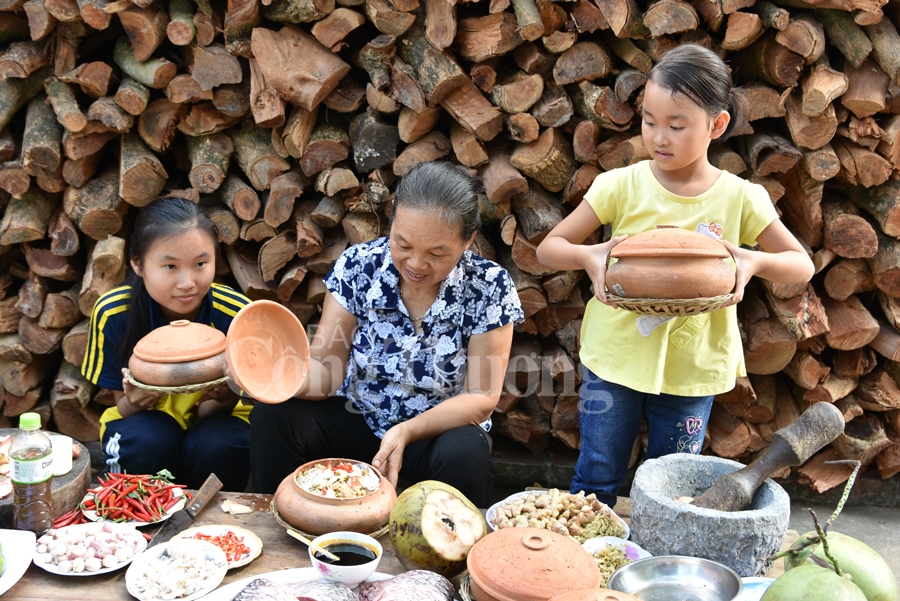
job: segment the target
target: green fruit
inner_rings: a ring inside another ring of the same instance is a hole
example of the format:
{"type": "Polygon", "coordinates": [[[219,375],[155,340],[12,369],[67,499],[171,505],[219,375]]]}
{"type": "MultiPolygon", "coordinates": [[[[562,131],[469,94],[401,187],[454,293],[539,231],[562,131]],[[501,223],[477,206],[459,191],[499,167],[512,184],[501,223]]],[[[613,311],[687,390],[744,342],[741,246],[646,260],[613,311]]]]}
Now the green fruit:
{"type": "MultiPolygon", "coordinates": [[[[840,570],[851,575],[852,581],[864,594],[868,601],[900,601],[897,581],[889,566],[881,556],[869,546],[855,538],[832,531],[827,534],[830,553],[837,560],[840,570]]],[[[813,563],[812,554],[824,561],[828,566],[832,565],[825,556],[821,543],[810,547],[801,552],[785,557],[785,569],[790,570],[799,566],[813,563]]],[[[810,532],[805,534],[795,543],[795,547],[815,536],[816,532],[810,532]]]]}
{"type": "Polygon", "coordinates": [[[5,561],[2,552],[2,546],[0,546],[0,577],[5,571],[5,561]]]}
{"type": "Polygon", "coordinates": [[[761,601],[866,601],[866,597],[858,587],[848,580],[839,576],[832,570],[812,565],[804,565],[786,572],[775,580],[762,597],[761,601]]]}
{"type": "Polygon", "coordinates": [[[417,483],[399,495],[390,515],[390,536],[396,555],[403,566],[408,570],[423,569],[441,574],[449,578],[462,572],[466,567],[466,558],[470,549],[486,532],[487,527],[481,512],[457,489],[441,482],[429,480],[417,483]]]}

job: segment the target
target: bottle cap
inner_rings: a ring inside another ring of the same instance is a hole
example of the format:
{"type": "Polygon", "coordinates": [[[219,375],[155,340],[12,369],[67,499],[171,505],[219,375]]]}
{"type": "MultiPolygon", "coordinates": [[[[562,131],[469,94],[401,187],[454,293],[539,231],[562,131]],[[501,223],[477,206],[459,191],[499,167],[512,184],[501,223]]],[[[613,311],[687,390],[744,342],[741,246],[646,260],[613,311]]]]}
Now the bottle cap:
{"type": "Polygon", "coordinates": [[[41,428],[41,418],[38,413],[30,412],[21,414],[20,419],[20,428],[26,430],[36,430],[41,428]]]}

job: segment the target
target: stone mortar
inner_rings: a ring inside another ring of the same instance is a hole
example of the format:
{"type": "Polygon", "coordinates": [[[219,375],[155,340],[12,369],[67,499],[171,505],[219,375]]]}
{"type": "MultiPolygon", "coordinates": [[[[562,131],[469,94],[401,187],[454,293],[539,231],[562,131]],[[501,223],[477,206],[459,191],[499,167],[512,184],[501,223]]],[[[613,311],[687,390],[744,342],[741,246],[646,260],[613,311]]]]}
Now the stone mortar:
{"type": "Polygon", "coordinates": [[[773,564],[768,558],[781,549],[790,519],[790,498],[781,486],[768,478],[758,490],[748,511],[725,512],[697,507],[674,499],[681,496],[697,497],[721,477],[744,467],[738,462],[716,457],[680,453],[646,461],[636,472],[631,491],[631,539],[653,555],[683,555],[710,559],[730,567],[743,577],[764,575],[773,564]]]}

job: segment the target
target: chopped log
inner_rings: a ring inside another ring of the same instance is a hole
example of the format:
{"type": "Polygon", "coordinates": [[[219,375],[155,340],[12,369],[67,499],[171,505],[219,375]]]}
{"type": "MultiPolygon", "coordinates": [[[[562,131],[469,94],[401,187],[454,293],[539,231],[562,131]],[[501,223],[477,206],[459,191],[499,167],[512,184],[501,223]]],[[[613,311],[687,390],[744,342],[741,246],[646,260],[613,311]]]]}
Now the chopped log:
{"type": "Polygon", "coordinates": [[[121,37],[116,42],[113,59],[123,72],[133,79],[153,89],[164,89],[176,74],[177,68],[175,64],[165,59],[159,58],[150,59],[143,62],[136,59],[131,46],[125,37],[121,37]]]}
{"type": "Polygon", "coordinates": [[[873,47],[871,42],[861,27],[855,23],[849,13],[841,10],[825,9],[816,10],[816,18],[824,27],[828,41],[843,54],[850,64],[857,68],[862,64],[872,51],[873,47]]]}
{"type": "Polygon", "coordinates": [[[891,439],[891,444],[882,451],[876,458],[876,463],[880,477],[885,480],[891,478],[898,473],[900,473],[900,444],[895,437],[891,439]]]}
{"type": "Polygon", "coordinates": [[[745,357],[746,368],[748,373],[763,375],[777,373],[788,365],[795,353],[797,346],[796,340],[782,322],[775,316],[770,316],[764,319],[753,321],[745,320],[744,325],[744,330],[747,334],[745,357]]]}
{"type": "Polygon", "coordinates": [[[191,163],[189,179],[193,188],[202,194],[211,194],[221,186],[227,174],[231,156],[234,151],[234,146],[230,138],[225,133],[217,133],[210,136],[187,137],[187,148],[191,163]]]}
{"type": "Polygon", "coordinates": [[[860,348],[872,341],[879,334],[879,324],[855,295],[843,300],[836,300],[824,295],[821,300],[827,316],[830,331],[825,334],[828,345],[833,348],[845,350],[860,348]]]}
{"type": "Polygon", "coordinates": [[[511,0],[516,19],[518,32],[523,40],[533,41],[544,35],[544,26],[543,21],[535,0],[511,0]]]}
{"type": "Polygon", "coordinates": [[[803,113],[803,107],[800,99],[795,93],[786,98],[785,106],[788,126],[790,130],[792,138],[798,146],[808,149],[817,149],[823,147],[832,139],[837,128],[837,122],[833,104],[829,104],[819,116],[811,117],[803,113]]]}
{"type": "Polygon", "coordinates": [[[541,287],[540,279],[532,275],[527,274],[519,269],[512,260],[507,250],[499,258],[501,264],[507,269],[514,284],[522,305],[523,310],[526,318],[531,317],[541,310],[548,306],[546,296],[541,287]]]}
{"type": "Polygon", "coordinates": [[[80,368],[64,361],[54,379],[50,394],[50,401],[54,420],[60,433],[70,436],[77,440],[96,440],[99,436],[99,420],[103,407],[91,402],[95,387],[80,374],[80,368]]]}
{"type": "Polygon", "coordinates": [[[177,46],[188,46],[193,42],[197,32],[197,27],[194,22],[195,12],[193,8],[193,3],[188,0],[171,0],[168,7],[169,15],[169,21],[166,27],[166,34],[170,42],[177,46]]]}
{"type": "Polygon", "coordinates": [[[13,159],[16,154],[16,143],[9,129],[7,128],[0,131],[0,161],[4,162],[13,159]]]}
{"type": "Polygon", "coordinates": [[[69,328],[79,321],[82,317],[78,305],[78,297],[80,285],[73,288],[59,293],[50,293],[45,300],[43,309],[38,319],[38,325],[42,328],[48,329],[69,328]]]}
{"type": "Polygon", "coordinates": [[[50,250],[55,255],[63,257],[72,256],[76,254],[80,247],[78,232],[75,225],[60,206],[53,214],[48,225],[48,236],[51,240],[50,250]]]}
{"type": "Polygon", "coordinates": [[[528,143],[532,142],[538,138],[540,131],[540,127],[536,119],[528,113],[516,113],[509,115],[504,115],[504,121],[508,135],[513,140],[524,143],[528,143]]]}
{"type": "Polygon", "coordinates": [[[490,93],[492,101],[498,108],[507,113],[521,113],[528,110],[533,104],[539,100],[542,94],[544,85],[543,78],[537,74],[528,75],[522,72],[517,72],[510,81],[493,86],[490,93]]]}
{"type": "MultiPolygon", "coordinates": [[[[228,0],[224,21],[224,36],[227,50],[230,54],[248,58],[261,56],[252,49],[252,32],[260,23],[260,3],[248,0],[228,0]]],[[[272,11],[288,3],[276,2],[271,5],[272,11]]]]}
{"type": "Polygon", "coordinates": [[[749,377],[737,377],[734,388],[727,392],[715,396],[714,401],[725,405],[732,404],[751,404],[756,402],[757,396],[751,383],[749,377]]]}
{"type": "Polygon", "coordinates": [[[31,184],[31,178],[25,170],[21,160],[15,160],[0,164],[0,188],[8,193],[14,198],[21,198],[28,190],[31,184]]]}
{"type": "MultiPolygon", "coordinates": [[[[480,63],[490,58],[504,55],[514,49],[523,41],[518,32],[516,17],[507,11],[480,17],[459,19],[455,43],[455,47],[460,57],[471,62],[480,63]]],[[[526,72],[534,73],[523,67],[526,72]]]]}
{"type": "Polygon", "coordinates": [[[17,333],[0,334],[0,361],[13,361],[23,363],[31,363],[33,355],[23,346],[17,333]]]}
{"type": "Polygon", "coordinates": [[[281,278],[277,291],[278,300],[282,303],[287,303],[291,298],[296,290],[303,281],[307,273],[306,260],[299,258],[288,264],[281,278]]]}
{"type": "Polygon", "coordinates": [[[10,122],[17,111],[38,94],[43,87],[45,81],[50,74],[50,69],[46,67],[35,72],[26,78],[11,78],[0,80],[0,130],[4,129],[10,122]]]}
{"type": "Polygon", "coordinates": [[[323,246],[324,234],[321,228],[312,219],[312,214],[316,208],[316,202],[308,200],[296,204],[294,210],[292,217],[295,225],[297,254],[301,257],[310,257],[320,252],[323,246]]]}
{"type": "Polygon", "coordinates": [[[248,221],[255,219],[260,207],[260,200],[257,192],[236,175],[231,174],[226,177],[217,191],[218,199],[241,220],[248,221]]]}
{"type": "Polygon", "coordinates": [[[900,236],[900,207],[896,206],[895,200],[900,192],[900,183],[892,179],[882,184],[867,188],[854,188],[852,193],[848,197],[874,217],[881,227],[882,231],[889,236],[896,237],[900,236]]]}
{"type": "Polygon", "coordinates": [[[247,177],[254,188],[260,191],[268,189],[273,179],[279,175],[290,169],[290,164],[276,153],[272,145],[270,132],[250,122],[245,122],[242,127],[231,133],[235,150],[234,156],[238,165],[247,177]]]}
{"type": "Polygon", "coordinates": [[[177,104],[162,97],[151,102],[141,114],[138,123],[137,132],[146,144],[155,151],[159,153],[167,149],[175,136],[176,128],[187,112],[189,105],[177,104]]]}
{"type": "Polygon", "coordinates": [[[312,222],[326,229],[335,227],[339,224],[346,213],[346,208],[343,202],[336,198],[325,195],[319,202],[315,209],[310,215],[312,222]]]}
{"type": "Polygon", "coordinates": [[[823,55],[812,67],[808,74],[801,80],[802,96],[801,110],[802,114],[808,117],[816,117],[822,114],[834,99],[841,96],[847,91],[849,83],[848,76],[844,73],[832,69],[823,55]]]}
{"type": "Polygon", "coordinates": [[[723,144],[718,144],[710,148],[708,153],[710,163],[718,168],[729,172],[738,175],[747,170],[747,166],[740,154],[736,153],[729,147],[723,144]]]}
{"type": "Polygon", "coordinates": [[[227,116],[236,118],[241,117],[250,110],[250,89],[245,80],[240,84],[227,84],[217,87],[213,92],[212,102],[214,107],[223,114],[227,116]]]}
{"type": "Polygon", "coordinates": [[[141,115],[146,108],[150,97],[150,91],[145,85],[129,77],[124,77],[121,82],[114,98],[116,103],[128,113],[136,116],[141,115]]]}
{"type": "Polygon", "coordinates": [[[273,237],[277,234],[276,230],[271,226],[265,223],[264,219],[260,218],[249,221],[245,221],[241,226],[239,237],[243,240],[254,242],[261,242],[273,237]]]}
{"type": "MultiPolygon", "coordinates": [[[[32,40],[37,41],[45,38],[54,31],[57,23],[57,19],[47,11],[42,0],[27,0],[22,6],[27,18],[28,27],[30,34],[32,40]]],[[[4,43],[14,40],[5,38],[10,36],[4,35],[0,35],[0,39],[5,39],[4,43]]],[[[3,22],[0,28],[6,29],[11,23],[3,22]]],[[[15,34],[10,37],[14,38],[15,34]]],[[[4,34],[8,33],[4,30],[4,34]]]]}
{"type": "Polygon", "coordinates": [[[863,409],[853,395],[851,394],[835,402],[835,406],[842,412],[845,423],[850,421],[856,417],[863,415],[864,411],[863,409]]]}
{"type": "Polygon", "coordinates": [[[827,181],[838,174],[841,166],[840,161],[830,144],[827,144],[821,148],[814,150],[803,150],[803,158],[799,164],[800,170],[809,174],[811,179],[821,182],[827,181]]]}
{"type": "Polygon", "coordinates": [[[732,415],[751,424],[766,424],[773,420],[776,412],[777,400],[778,377],[771,376],[753,376],[750,380],[752,384],[752,398],[736,402],[722,403],[723,407],[732,415]]]}
{"type": "Polygon", "coordinates": [[[605,86],[598,86],[586,81],[581,81],[578,86],[574,99],[576,112],[581,116],[596,122],[606,129],[611,129],[619,131],[624,131],[630,128],[631,121],[635,115],[629,104],[619,100],[612,88],[605,86]]]}
{"type": "Polygon", "coordinates": [[[826,380],[831,371],[829,367],[820,361],[816,356],[804,351],[798,351],[785,368],[784,373],[790,377],[798,386],[807,390],[811,390],[815,388],[826,380]]]}
{"type": "Polygon", "coordinates": [[[837,464],[825,464],[841,459],[836,450],[828,448],[817,454],[805,465],[797,470],[799,483],[807,485],[816,492],[821,494],[847,481],[852,473],[853,467],[837,464]]]}
{"type": "Polygon", "coordinates": [[[318,191],[329,196],[334,196],[345,190],[351,190],[359,187],[360,183],[353,171],[348,168],[338,165],[335,166],[319,173],[316,179],[315,188],[318,191]]]}
{"type": "Polygon", "coordinates": [[[530,112],[541,126],[549,128],[561,127],[571,119],[574,111],[572,103],[565,90],[553,82],[546,82],[541,99],[533,106],[530,112]]]}
{"type": "Polygon", "coordinates": [[[582,298],[580,290],[575,290],[571,296],[562,302],[549,304],[548,307],[540,311],[534,316],[534,320],[540,334],[544,338],[548,337],[568,323],[583,316],[585,308],[585,304],[582,298]]]}
{"type": "Polygon", "coordinates": [[[286,23],[296,24],[317,21],[321,20],[334,10],[334,0],[301,0],[297,1],[283,0],[277,0],[273,2],[263,2],[262,15],[270,20],[286,23]]]}
{"type": "Polygon", "coordinates": [[[867,59],[858,69],[848,64],[844,66],[844,74],[848,83],[846,91],[840,97],[841,104],[860,118],[867,117],[885,110],[887,89],[890,78],[878,65],[873,59],[867,59]]]}
{"type": "Polygon", "coordinates": [[[579,282],[583,279],[584,273],[581,269],[577,271],[567,271],[551,276],[544,281],[542,285],[547,294],[547,300],[551,303],[559,303],[570,297],[575,290],[579,282]]]}
{"type": "Polygon", "coordinates": [[[644,25],[650,30],[651,36],[656,37],[695,30],[699,24],[699,18],[692,5],[680,0],[657,0],[650,3],[643,17],[644,25]]]}
{"type": "MultiPolygon", "coordinates": [[[[263,217],[265,222],[274,228],[288,221],[294,212],[294,205],[296,200],[310,184],[309,179],[297,169],[293,169],[275,177],[271,181],[271,188],[265,202],[263,217]]],[[[292,242],[296,248],[296,241],[292,242]]],[[[272,279],[263,277],[267,281],[272,279]]]]}
{"type": "Polygon", "coordinates": [[[373,39],[360,50],[356,57],[356,63],[368,73],[372,85],[381,90],[387,89],[390,84],[391,72],[391,62],[396,52],[396,36],[382,34],[373,39]]]}
{"type": "Polygon", "coordinates": [[[486,99],[470,79],[466,78],[462,83],[444,97],[440,104],[455,120],[481,140],[488,141],[493,139],[503,128],[503,121],[502,116],[486,99]]]}
{"type": "Polygon", "coordinates": [[[725,36],[722,42],[722,48],[726,50],[733,51],[741,50],[747,47],[758,39],[764,32],[765,27],[760,17],[752,13],[745,13],[737,11],[729,15],[726,29],[725,36]]]}
{"type": "Polygon", "coordinates": [[[878,250],[874,257],[866,259],[874,277],[876,286],[885,293],[892,296],[900,296],[900,243],[894,238],[885,235],[877,231],[879,241],[878,250]]]}
{"type": "Polygon", "coordinates": [[[578,36],[577,32],[554,31],[550,36],[546,36],[542,38],[543,45],[547,50],[553,54],[561,54],[567,51],[577,42],[578,36]]]}
{"type": "MultiPolygon", "coordinates": [[[[70,22],[81,21],[82,19],[76,0],[44,0],[45,9],[60,22],[70,22]]],[[[60,32],[59,26],[56,32],[60,32]]]]}
{"type": "Polygon", "coordinates": [[[258,258],[258,266],[262,279],[267,282],[274,280],[278,271],[286,265],[292,259],[296,257],[297,251],[296,241],[294,232],[287,230],[265,241],[260,248],[258,258]]]}
{"type": "Polygon", "coordinates": [[[527,145],[519,145],[513,152],[510,158],[512,163],[519,171],[541,183],[546,189],[552,192],[557,192],[563,189],[573,174],[577,166],[570,146],[558,129],[550,128],[543,133],[535,142],[527,145]]]}
{"type": "Polygon", "coordinates": [[[712,450],[719,456],[733,459],[739,457],[745,453],[750,443],[751,435],[748,425],[731,415],[722,405],[714,403],[710,415],[708,430],[712,450]]]}
{"type": "Polygon", "coordinates": [[[875,280],[868,265],[863,259],[843,259],[835,265],[827,272],[823,282],[826,291],[830,297],[839,300],[845,300],[858,293],[875,289],[875,280]]]}
{"type": "Polygon", "coordinates": [[[834,353],[832,360],[832,369],[838,376],[843,377],[859,378],[871,372],[877,365],[877,361],[875,353],[870,346],[845,351],[839,350],[834,353]]]}
{"type": "Polygon", "coordinates": [[[615,136],[599,144],[597,148],[597,161],[604,170],[610,170],[617,167],[627,166],[643,160],[650,159],[649,153],[644,146],[640,135],[629,137],[624,135],[619,137],[615,136]]]}
{"type": "MultiPolygon", "coordinates": [[[[238,84],[242,82],[243,76],[241,66],[237,58],[229,53],[224,45],[212,44],[205,47],[199,46],[190,46],[185,52],[190,74],[197,82],[201,90],[210,91],[220,86],[230,84],[238,84]]],[[[255,59],[248,59],[251,67],[251,74],[255,63],[255,59]]]]}
{"type": "Polygon", "coordinates": [[[139,62],[143,62],[150,58],[154,52],[166,39],[166,27],[168,23],[168,17],[164,9],[156,4],[151,4],[145,7],[133,5],[118,13],[119,18],[131,43],[135,60],[139,62]]]}
{"type": "Polygon", "coordinates": [[[47,98],[44,94],[40,94],[30,101],[27,106],[21,152],[24,170],[31,175],[36,176],[43,171],[55,172],[60,169],[62,161],[61,143],[62,129],[47,98]]]}
{"type": "Polygon", "coordinates": [[[239,239],[240,229],[240,225],[236,216],[228,209],[223,205],[217,202],[207,200],[202,203],[205,211],[216,227],[218,240],[221,244],[233,244],[239,239]]]}
{"type": "Polygon", "coordinates": [[[226,256],[233,275],[242,291],[252,300],[264,299],[271,300],[277,300],[277,294],[274,288],[262,280],[256,262],[248,259],[244,256],[243,252],[251,253],[245,249],[240,253],[237,245],[226,246],[226,256]]]}
{"type": "Polygon", "coordinates": [[[311,31],[314,37],[325,47],[335,52],[345,45],[342,40],[352,31],[364,24],[366,18],[357,11],[342,7],[334,10],[327,16],[313,25],[311,31]]]}
{"type": "Polygon", "coordinates": [[[31,352],[36,355],[47,355],[60,348],[66,329],[55,329],[43,328],[39,326],[36,318],[25,316],[19,321],[18,332],[23,345],[31,352]]]}
{"type": "Polygon", "coordinates": [[[770,31],[749,47],[736,55],[733,67],[739,78],[746,80],[762,80],[778,87],[794,87],[797,83],[804,64],[803,58],[777,42],[774,33],[770,31]]]}
{"type": "Polygon", "coordinates": [[[813,180],[804,170],[795,168],[782,175],[778,176],[778,181],[784,185],[784,196],[779,205],[783,212],[784,219],[791,227],[806,243],[809,247],[814,248],[821,244],[823,232],[823,221],[821,203],[824,187],[822,182],[813,180]]]}
{"type": "Polygon", "coordinates": [[[819,402],[831,403],[832,404],[850,394],[857,388],[858,382],[857,378],[851,377],[840,377],[833,370],[823,383],[808,391],[804,391],[799,394],[795,393],[798,398],[798,403],[802,401],[809,405],[819,402]]]}
{"type": "Polygon", "coordinates": [[[321,251],[314,255],[310,256],[306,264],[309,271],[323,275],[327,274],[347,247],[348,241],[343,235],[341,231],[335,230],[328,235],[323,243],[323,247],[321,251]]]}
{"type": "Polygon", "coordinates": [[[855,392],[855,396],[860,405],[867,411],[886,411],[900,408],[900,388],[894,378],[884,369],[877,369],[860,379],[858,387],[855,392]]]}
{"type": "Polygon", "coordinates": [[[42,382],[54,369],[54,362],[51,357],[36,355],[30,363],[23,363],[11,361],[0,361],[0,384],[7,392],[17,396],[24,396],[42,382]]]}
{"type": "Polygon", "coordinates": [[[165,185],[168,175],[162,164],[154,153],[144,143],[138,135],[132,131],[122,136],[120,157],[118,194],[128,203],[138,207],[145,206],[157,198],[165,185]]]}
{"type": "Polygon", "coordinates": [[[565,85],[582,81],[587,81],[606,77],[612,69],[612,61],[609,55],[597,44],[590,42],[581,42],[574,45],[560,56],[553,69],[553,77],[558,85],[565,85]]]}
{"type": "Polygon", "coordinates": [[[398,132],[400,139],[407,143],[412,143],[419,139],[432,130],[437,123],[442,113],[441,107],[427,107],[419,113],[407,107],[403,107],[400,112],[398,120],[398,132]]]}
{"type": "Polygon", "coordinates": [[[290,103],[311,110],[315,107],[336,88],[339,82],[350,70],[350,66],[329,50],[321,45],[316,38],[295,27],[288,25],[277,32],[261,28],[253,29],[252,45],[253,53],[268,84],[290,103]]]}
{"type": "Polygon", "coordinates": [[[89,316],[96,302],[102,295],[116,287],[125,279],[127,264],[125,257],[125,239],[111,236],[97,242],[93,249],[90,262],[85,272],[79,295],[79,307],[83,315],[89,316]]]}
{"type": "Polygon", "coordinates": [[[789,24],[790,14],[787,10],[768,1],[756,3],[755,7],[765,27],[772,28],[782,32],[789,24]]]}
{"type": "Polygon", "coordinates": [[[466,129],[455,120],[451,125],[451,145],[457,160],[464,165],[471,167],[482,165],[488,161],[488,156],[481,141],[470,131],[466,129]]]}
{"type": "Polygon", "coordinates": [[[420,112],[427,108],[424,94],[420,88],[416,78],[415,72],[412,67],[404,63],[401,59],[394,57],[391,64],[391,72],[390,97],[400,104],[415,111],[420,112]]]}
{"type": "Polygon", "coordinates": [[[621,38],[642,39],[650,37],[650,32],[644,24],[641,10],[634,0],[598,0],[597,4],[615,36],[621,38]]]}
{"type": "Polygon", "coordinates": [[[838,137],[832,141],[832,146],[841,163],[841,169],[836,178],[855,186],[862,186],[866,188],[882,184],[889,179],[892,169],[891,163],[879,155],[847,139],[838,137]]]}
{"type": "Polygon", "coordinates": [[[18,327],[18,323],[23,314],[15,307],[18,301],[17,297],[0,300],[0,334],[17,333],[18,327]]]}
{"type": "Polygon", "coordinates": [[[859,208],[849,201],[826,203],[822,205],[823,221],[823,244],[841,257],[850,258],[865,258],[874,256],[878,245],[877,236],[873,227],[863,217],[859,216],[859,208]]]}
{"type": "Polygon", "coordinates": [[[50,61],[47,50],[47,44],[34,41],[22,41],[20,42],[12,42],[3,53],[0,53],[0,79],[15,78],[26,78],[36,71],[48,65],[50,61]]]}
{"type": "Polygon", "coordinates": [[[126,112],[116,104],[112,97],[105,97],[95,100],[89,107],[85,114],[89,122],[94,121],[98,122],[110,130],[120,133],[128,132],[134,124],[134,117],[126,112]]]}
{"type": "MultiPolygon", "coordinates": [[[[66,213],[78,226],[81,231],[94,240],[102,240],[119,231],[122,227],[124,218],[129,206],[123,202],[126,198],[120,196],[120,173],[116,167],[110,167],[105,172],[89,181],[81,188],[68,187],[63,197],[63,207],[66,213]]],[[[139,172],[130,177],[138,180],[140,186],[144,183],[139,172]]],[[[148,152],[154,161],[156,157],[148,152]]],[[[162,177],[162,184],[166,180],[162,177]]]]}
{"type": "Polygon", "coordinates": [[[25,316],[36,319],[40,314],[43,308],[43,304],[48,292],[45,284],[45,280],[31,271],[29,271],[25,282],[18,292],[18,299],[15,304],[16,310],[25,316]]]}
{"type": "Polygon", "coordinates": [[[521,234],[525,236],[529,243],[536,245],[540,243],[550,231],[554,227],[563,219],[562,207],[558,201],[542,187],[531,181],[528,190],[512,197],[511,206],[517,217],[518,222],[521,228],[521,234]]]}
{"type": "Polygon", "coordinates": [[[300,159],[305,152],[307,143],[315,126],[318,109],[310,111],[301,107],[294,107],[282,131],[273,130],[273,142],[279,136],[281,143],[289,156],[300,159]]]}
{"type": "Polygon", "coordinates": [[[353,151],[354,164],[359,172],[369,172],[383,167],[393,162],[396,158],[396,148],[399,143],[399,132],[396,126],[388,123],[376,112],[369,110],[354,118],[349,127],[350,144],[353,151]]]}
{"type": "Polygon", "coordinates": [[[414,166],[422,162],[437,160],[449,154],[451,150],[451,142],[441,133],[436,131],[428,134],[420,140],[409,145],[405,148],[393,163],[393,173],[398,176],[403,176],[414,166]]]}
{"type": "Polygon", "coordinates": [[[531,74],[536,73],[546,77],[550,77],[552,69],[556,61],[556,57],[549,53],[546,49],[531,42],[525,42],[515,47],[512,53],[513,59],[522,71],[531,74]]]}
{"type": "Polygon", "coordinates": [[[348,158],[350,149],[350,142],[346,127],[333,122],[322,122],[314,129],[306,142],[304,150],[300,158],[300,167],[307,176],[312,176],[348,158]]]}
{"type": "Polygon", "coordinates": [[[353,245],[371,241],[381,236],[381,225],[378,216],[372,213],[355,213],[350,213],[342,220],[341,224],[349,243],[353,245]]]}
{"type": "Polygon", "coordinates": [[[814,337],[827,332],[829,328],[826,313],[821,301],[810,284],[803,294],[790,299],[779,299],[767,293],[767,297],[775,315],[789,331],[794,339],[799,341],[814,337]]]}
{"type": "Polygon", "coordinates": [[[807,65],[814,62],[824,53],[826,41],[824,27],[812,14],[801,14],[791,19],[787,27],[777,33],[775,39],[780,44],[804,58],[807,65]]]}
{"type": "Polygon", "coordinates": [[[756,133],[741,139],[745,148],[745,157],[750,168],[758,175],[767,175],[773,173],[783,173],[789,170],[802,158],[802,154],[786,139],[776,134],[762,133],[756,133]]]}
{"type": "Polygon", "coordinates": [[[594,165],[581,165],[576,171],[562,192],[562,202],[571,206],[574,206],[580,203],[586,193],[600,172],[594,165]]]}
{"type": "Polygon", "coordinates": [[[867,25],[863,28],[866,34],[871,41],[873,49],[872,54],[878,63],[894,84],[900,84],[900,46],[900,37],[894,24],[891,20],[884,18],[867,25]]]}
{"type": "Polygon", "coordinates": [[[195,28],[195,37],[196,41],[199,46],[207,46],[212,43],[215,37],[217,29],[217,21],[214,16],[205,14],[201,11],[197,11],[192,18],[192,22],[195,28]]]}
{"type": "Polygon", "coordinates": [[[529,191],[528,180],[511,164],[508,153],[502,152],[493,152],[482,173],[482,180],[488,197],[492,203],[498,203],[513,198],[515,195],[529,191]]]}
{"type": "Polygon", "coordinates": [[[412,25],[415,20],[415,15],[395,9],[385,0],[366,0],[365,4],[366,14],[370,22],[381,32],[388,35],[397,36],[403,35],[412,25]]]}
{"type": "Polygon", "coordinates": [[[600,138],[601,128],[598,122],[587,119],[578,124],[573,135],[573,152],[575,159],[579,162],[590,165],[597,163],[597,148],[600,138]]]}
{"type": "Polygon", "coordinates": [[[879,322],[880,329],[878,334],[870,343],[871,347],[883,356],[890,360],[895,362],[900,360],[900,335],[889,326],[883,323],[879,322]]]}
{"type": "Polygon", "coordinates": [[[18,243],[41,239],[46,235],[49,219],[58,201],[58,196],[47,193],[32,186],[21,198],[13,198],[8,204],[0,222],[0,245],[7,246],[18,243]]]}

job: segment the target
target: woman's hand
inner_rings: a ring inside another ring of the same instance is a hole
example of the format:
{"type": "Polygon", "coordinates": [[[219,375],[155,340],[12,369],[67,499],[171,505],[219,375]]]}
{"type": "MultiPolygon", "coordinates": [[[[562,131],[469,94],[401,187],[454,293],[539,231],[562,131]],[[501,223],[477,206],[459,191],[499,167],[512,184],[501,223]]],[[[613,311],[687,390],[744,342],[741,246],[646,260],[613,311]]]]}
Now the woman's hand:
{"type": "Polygon", "coordinates": [[[583,247],[583,262],[585,270],[592,282],[592,290],[595,297],[602,303],[616,308],[618,306],[608,301],[605,284],[610,252],[612,248],[627,238],[627,234],[609,239],[609,241],[591,246],[583,247]]]}
{"type": "Polygon", "coordinates": [[[372,465],[376,468],[390,481],[393,486],[397,487],[399,472],[402,466],[403,454],[409,441],[403,424],[398,424],[388,430],[382,439],[379,451],[372,460],[372,465]]]}

